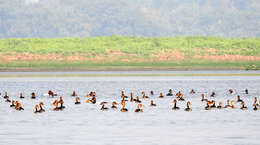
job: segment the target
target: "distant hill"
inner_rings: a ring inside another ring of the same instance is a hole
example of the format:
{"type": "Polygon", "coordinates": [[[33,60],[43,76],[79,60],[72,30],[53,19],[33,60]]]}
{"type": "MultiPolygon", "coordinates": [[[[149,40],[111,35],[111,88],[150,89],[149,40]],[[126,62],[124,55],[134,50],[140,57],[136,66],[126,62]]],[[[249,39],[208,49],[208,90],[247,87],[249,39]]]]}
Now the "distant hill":
{"type": "Polygon", "coordinates": [[[207,36],[240,37],[260,37],[260,0],[0,0],[0,38],[19,37],[52,37],[76,37],[114,35],[141,36],[151,37],[166,36],[196,36],[194,35],[207,36]]]}

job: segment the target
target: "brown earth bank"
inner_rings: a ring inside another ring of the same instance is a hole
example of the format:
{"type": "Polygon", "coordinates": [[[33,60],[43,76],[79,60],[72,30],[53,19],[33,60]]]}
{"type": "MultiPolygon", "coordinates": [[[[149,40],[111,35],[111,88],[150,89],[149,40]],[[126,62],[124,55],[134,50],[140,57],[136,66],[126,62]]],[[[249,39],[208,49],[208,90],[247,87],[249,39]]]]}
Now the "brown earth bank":
{"type": "Polygon", "coordinates": [[[260,61],[260,57],[258,56],[250,56],[234,55],[202,55],[204,56],[200,55],[195,55],[194,58],[204,59],[205,60],[220,61],[260,61]]]}

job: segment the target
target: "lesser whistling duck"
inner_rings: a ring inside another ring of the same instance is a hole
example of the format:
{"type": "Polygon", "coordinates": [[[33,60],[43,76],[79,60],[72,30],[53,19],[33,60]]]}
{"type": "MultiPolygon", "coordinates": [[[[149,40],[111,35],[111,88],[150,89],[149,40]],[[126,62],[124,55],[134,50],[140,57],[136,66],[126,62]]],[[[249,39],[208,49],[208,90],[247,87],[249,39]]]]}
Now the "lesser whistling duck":
{"type": "Polygon", "coordinates": [[[142,98],[145,99],[145,98],[149,98],[150,97],[146,96],[144,90],[142,93],[142,98]]]}
{"type": "Polygon", "coordinates": [[[43,104],[44,106],[43,102],[40,102],[39,105],[40,109],[39,112],[45,112],[45,110],[43,108],[43,104]]]}
{"type": "Polygon", "coordinates": [[[190,94],[195,94],[195,92],[193,88],[190,92],[190,94]]]}
{"type": "Polygon", "coordinates": [[[202,100],[201,98],[201,102],[202,102],[206,101],[207,103],[208,99],[205,99],[205,95],[203,94],[201,94],[202,100]]]}
{"type": "Polygon", "coordinates": [[[19,102],[16,104],[16,105],[15,109],[19,111],[21,110],[25,110],[24,109],[19,102]]]}
{"type": "Polygon", "coordinates": [[[134,111],[137,112],[143,112],[142,105],[143,104],[138,104],[137,107],[138,108],[134,111]]]}
{"type": "Polygon", "coordinates": [[[241,104],[242,105],[240,109],[242,110],[246,110],[247,109],[247,105],[246,107],[244,101],[242,101],[241,104]]]}
{"type": "Polygon", "coordinates": [[[153,100],[151,100],[150,105],[151,106],[156,106],[156,105],[153,100]]]}
{"type": "Polygon", "coordinates": [[[58,101],[56,99],[53,103],[53,105],[56,107],[52,109],[55,111],[61,110],[60,109],[58,106],[58,101]]]}
{"type": "Polygon", "coordinates": [[[238,95],[237,98],[237,102],[242,102],[241,98],[240,100],[240,95],[238,95]]]}
{"type": "Polygon", "coordinates": [[[34,113],[40,113],[39,109],[38,111],[39,106],[37,105],[35,105],[35,109],[34,113]]]}
{"type": "Polygon", "coordinates": [[[9,96],[8,96],[4,99],[6,99],[5,102],[9,102],[8,103],[12,101],[9,100],[9,96]]]}
{"type": "Polygon", "coordinates": [[[169,92],[165,95],[168,96],[173,96],[173,92],[172,89],[169,89],[169,92]]]}
{"type": "Polygon", "coordinates": [[[120,111],[123,112],[127,112],[128,110],[129,109],[125,108],[125,101],[124,101],[120,104],[122,104],[122,107],[120,111]]]}
{"type": "Polygon", "coordinates": [[[76,100],[75,104],[81,104],[80,100],[79,102],[80,98],[78,97],[76,97],[75,102],[76,100]]]}
{"type": "Polygon", "coordinates": [[[61,110],[65,108],[66,107],[62,105],[64,104],[63,97],[60,97],[60,100],[57,102],[61,104],[60,105],[59,109],[61,110]]]}
{"type": "Polygon", "coordinates": [[[73,96],[73,97],[77,96],[76,92],[74,90],[71,96],[73,96]]]}
{"type": "Polygon", "coordinates": [[[117,103],[114,101],[113,100],[111,108],[117,109],[117,105],[116,107],[117,103]]]}
{"type": "Polygon", "coordinates": [[[248,94],[248,89],[245,89],[245,94],[248,94]]]}
{"type": "Polygon", "coordinates": [[[207,101],[207,107],[206,105],[205,110],[210,110],[211,108],[210,101],[207,101]]]}
{"type": "Polygon", "coordinates": [[[219,102],[219,105],[217,107],[218,109],[222,109],[222,102],[219,102]]]}
{"type": "Polygon", "coordinates": [[[13,99],[12,102],[10,106],[11,107],[15,107],[15,101],[13,99]]]}
{"type": "Polygon", "coordinates": [[[210,96],[211,97],[215,97],[215,92],[212,92],[210,96]]]}
{"type": "Polygon", "coordinates": [[[90,101],[93,105],[94,104],[96,103],[96,97],[94,95],[90,101]]]}
{"type": "Polygon", "coordinates": [[[140,101],[138,95],[135,100],[134,98],[135,103],[141,103],[141,99],[140,101]]]}
{"type": "Polygon", "coordinates": [[[154,93],[151,89],[150,94],[152,97],[154,94],[154,93]]]}
{"type": "Polygon", "coordinates": [[[212,100],[212,103],[211,108],[216,108],[215,100],[212,100]]]}
{"type": "Polygon", "coordinates": [[[254,106],[253,110],[255,110],[255,111],[259,109],[259,107],[258,109],[256,103],[254,103],[253,106],[254,106]]]}
{"type": "Polygon", "coordinates": [[[192,111],[191,107],[190,109],[190,104],[191,104],[189,100],[187,103],[187,108],[185,108],[185,111],[192,111]]]}
{"type": "Polygon", "coordinates": [[[106,102],[101,102],[100,105],[102,105],[101,109],[99,110],[108,110],[108,108],[104,106],[106,102]]]}
{"type": "Polygon", "coordinates": [[[235,101],[233,99],[231,102],[231,108],[234,109],[235,107],[235,101]]]}
{"type": "Polygon", "coordinates": [[[181,108],[177,107],[177,100],[175,98],[173,102],[174,103],[174,107],[173,105],[172,110],[177,110],[181,108]]]}
{"type": "Polygon", "coordinates": [[[9,97],[7,93],[8,92],[5,92],[4,99],[9,98],[9,97]]]}
{"type": "Polygon", "coordinates": [[[34,92],[32,92],[31,97],[31,99],[36,99],[36,96],[34,92]]]}
{"type": "Polygon", "coordinates": [[[121,91],[121,98],[127,98],[129,97],[125,95],[124,91],[121,91]]]}
{"type": "Polygon", "coordinates": [[[231,100],[227,100],[227,103],[224,108],[231,108],[230,101],[231,100]]]}
{"type": "Polygon", "coordinates": [[[20,99],[23,99],[24,97],[22,93],[20,93],[20,99]]]}
{"type": "Polygon", "coordinates": [[[134,101],[133,97],[133,93],[131,91],[130,96],[130,102],[133,102],[134,101]]]}
{"type": "Polygon", "coordinates": [[[164,98],[163,94],[161,92],[159,98],[164,98]]]}

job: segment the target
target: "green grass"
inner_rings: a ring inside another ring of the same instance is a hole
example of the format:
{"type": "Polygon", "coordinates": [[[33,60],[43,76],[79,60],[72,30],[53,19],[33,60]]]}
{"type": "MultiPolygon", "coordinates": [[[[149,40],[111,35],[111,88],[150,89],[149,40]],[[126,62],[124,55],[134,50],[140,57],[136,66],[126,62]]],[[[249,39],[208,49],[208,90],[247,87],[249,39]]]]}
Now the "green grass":
{"type": "Polygon", "coordinates": [[[199,68],[211,68],[209,69],[220,68],[225,69],[225,68],[248,69],[260,69],[260,61],[207,61],[194,58],[193,55],[222,55],[227,54],[231,55],[254,56],[260,57],[260,38],[233,38],[211,37],[162,37],[156,38],[138,37],[116,36],[108,36],[104,37],[95,37],[73,38],[57,38],[53,39],[49,38],[20,38],[0,39],[0,53],[11,56],[17,53],[27,53],[44,55],[47,54],[62,54],[63,56],[67,56],[84,54],[88,54],[88,57],[93,58],[99,55],[104,55],[105,57],[104,62],[100,62],[90,61],[86,62],[82,61],[40,61],[36,60],[26,61],[11,61],[13,62],[4,61],[0,62],[0,69],[17,68],[40,68],[44,69],[49,68],[54,68],[58,69],[67,68],[81,68],[85,69],[106,68],[141,68],[145,67],[158,68],[182,68],[186,69],[199,68]],[[164,52],[167,54],[168,51],[177,51],[183,53],[185,57],[185,60],[180,60],[160,61],[150,56],[164,52]],[[122,62],[121,59],[125,57],[130,59],[132,56],[118,56],[115,60],[111,61],[106,57],[109,53],[109,51],[119,51],[125,54],[134,54],[136,59],[154,60],[151,62],[122,62]]]}

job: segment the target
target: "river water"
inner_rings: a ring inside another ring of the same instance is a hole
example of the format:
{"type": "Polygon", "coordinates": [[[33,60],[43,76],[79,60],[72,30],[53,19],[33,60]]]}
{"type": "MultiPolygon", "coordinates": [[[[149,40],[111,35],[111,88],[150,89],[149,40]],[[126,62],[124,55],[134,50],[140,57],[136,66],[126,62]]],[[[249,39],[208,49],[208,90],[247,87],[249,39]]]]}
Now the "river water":
{"type": "MultiPolygon", "coordinates": [[[[199,144],[251,144],[260,144],[260,110],[254,111],[252,106],[254,97],[260,98],[260,76],[187,76],[179,77],[175,76],[139,77],[133,77],[24,77],[20,78],[16,77],[8,77],[0,78],[0,90],[2,94],[7,91],[11,100],[18,100],[26,110],[22,111],[17,111],[9,107],[11,105],[5,102],[2,96],[0,99],[0,145],[12,144],[27,145],[35,144],[44,145],[48,144],[75,145],[120,145],[124,144],[128,145],[139,144],[143,145],[199,144]],[[110,108],[112,101],[120,101],[121,90],[129,96],[130,92],[134,92],[134,96],[141,96],[141,92],[144,91],[151,97],[148,99],[142,99],[144,113],[134,113],[137,103],[127,102],[126,107],[130,111],[122,113],[120,109],[101,111],[100,101],[107,101],[106,106],[110,108]],[[247,105],[248,110],[243,111],[238,108],[241,106],[238,102],[235,109],[215,109],[208,111],[204,110],[206,104],[201,102],[201,93],[205,93],[207,98],[216,100],[216,102],[222,101],[224,106],[227,99],[236,100],[236,96],[240,95],[247,105]],[[184,94],[186,101],[177,103],[181,110],[175,111],[171,110],[174,97],[158,98],[160,91],[165,95],[169,89],[173,89],[174,94],[180,91],[184,94]],[[52,111],[52,102],[59,97],[52,98],[46,95],[48,90],[52,90],[60,96],[63,96],[66,108],[62,111],[52,111]],[[94,90],[97,94],[97,104],[90,104],[86,103],[86,94],[94,90]],[[46,112],[39,114],[34,114],[34,105],[38,104],[41,100],[44,104],[46,112]],[[70,95],[74,89],[82,101],[80,105],[74,105],[75,98],[70,95]],[[184,112],[187,100],[191,102],[192,112],[184,112]],[[150,107],[149,104],[152,98],[157,105],[156,107],[150,107]],[[35,100],[30,99],[31,92],[35,92],[37,97],[35,100]],[[209,96],[212,91],[216,92],[216,98],[210,98],[209,96]],[[25,99],[19,99],[19,92],[24,92],[25,99]],[[191,89],[196,90],[195,94],[189,94],[191,89]],[[228,89],[234,89],[233,94],[229,94],[228,89]],[[148,93],[152,90],[156,93],[152,96],[148,93]],[[243,93],[246,88],[249,90],[249,94],[243,93]]],[[[237,73],[248,73],[246,72],[234,72],[237,73]]]]}

